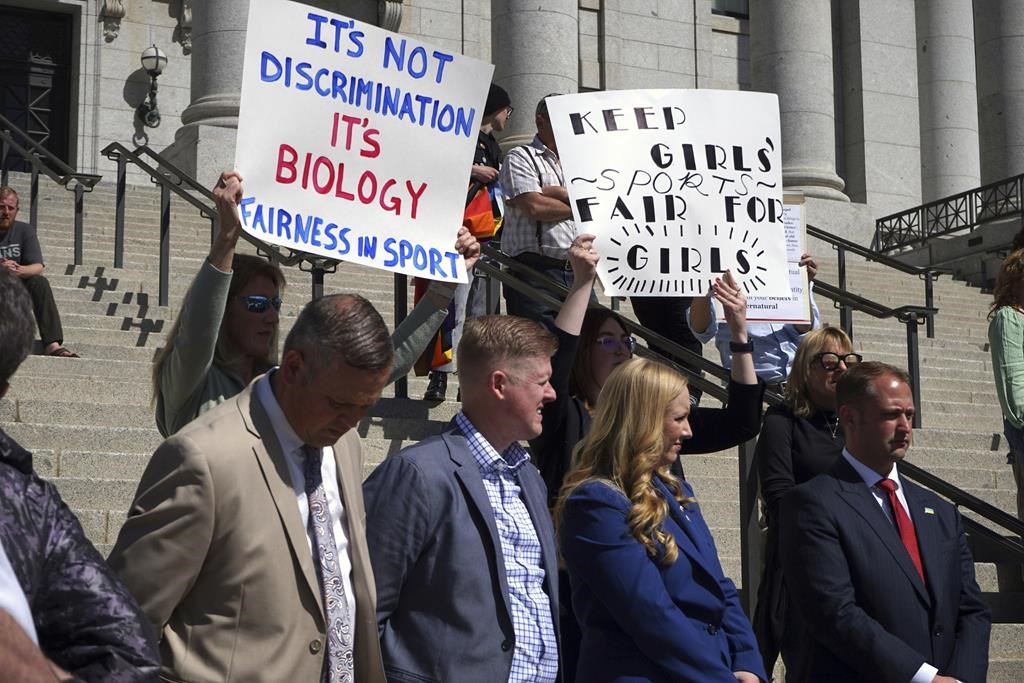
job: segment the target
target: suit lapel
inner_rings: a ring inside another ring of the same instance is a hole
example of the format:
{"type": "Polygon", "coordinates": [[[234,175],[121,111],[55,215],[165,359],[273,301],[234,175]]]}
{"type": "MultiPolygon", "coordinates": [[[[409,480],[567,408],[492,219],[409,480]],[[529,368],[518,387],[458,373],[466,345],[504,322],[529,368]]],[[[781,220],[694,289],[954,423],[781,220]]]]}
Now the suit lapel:
{"type": "Polygon", "coordinates": [[[678,548],[684,553],[711,578],[716,591],[722,593],[717,573],[704,554],[703,548],[710,546],[703,537],[708,533],[698,526],[694,520],[688,517],[664,483],[655,477],[652,481],[659,492],[667,501],[670,519],[678,526],[682,533],[673,533],[678,548]]]}
{"type": "Polygon", "coordinates": [[[834,475],[840,488],[839,495],[874,532],[906,576],[924,603],[930,605],[930,597],[903,543],[895,526],[884,513],[873,494],[860,476],[845,459],[841,458],[833,470],[834,475]]]}
{"type": "MultiPolygon", "coordinates": [[[[942,535],[939,528],[936,516],[924,513],[924,509],[930,501],[922,489],[901,476],[900,480],[908,505],[918,541],[918,547],[925,573],[929,583],[933,588],[945,584],[946,578],[940,575],[940,570],[948,565],[948,560],[942,557],[942,535]]],[[[942,592],[933,590],[935,595],[940,596],[942,592]]]]}
{"type": "Polygon", "coordinates": [[[299,566],[309,589],[320,608],[317,615],[318,621],[323,622],[323,607],[321,594],[306,536],[306,532],[301,520],[288,466],[276,435],[272,429],[271,422],[253,389],[255,385],[251,385],[241,396],[238,405],[248,429],[257,439],[253,446],[254,453],[274,502],[295,560],[299,566]]]}
{"type": "Polygon", "coordinates": [[[509,601],[509,591],[500,538],[496,526],[493,510],[488,497],[479,468],[464,438],[458,431],[454,433],[445,433],[443,437],[453,461],[458,465],[455,475],[466,493],[469,501],[475,507],[485,523],[491,545],[491,552],[496,561],[497,578],[507,617],[511,620],[511,607],[509,601]]]}

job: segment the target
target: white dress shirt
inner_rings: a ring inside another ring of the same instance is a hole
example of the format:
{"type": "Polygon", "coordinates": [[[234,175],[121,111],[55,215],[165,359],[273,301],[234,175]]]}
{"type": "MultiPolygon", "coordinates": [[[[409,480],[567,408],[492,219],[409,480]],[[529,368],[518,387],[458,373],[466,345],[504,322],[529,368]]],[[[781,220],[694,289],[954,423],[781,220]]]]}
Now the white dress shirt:
{"type": "MultiPolygon", "coordinates": [[[[307,496],[305,492],[304,458],[302,449],[305,445],[288,422],[273,393],[269,377],[277,370],[272,370],[257,382],[255,390],[267,413],[286,460],[301,519],[306,531],[306,537],[309,551],[316,567],[317,558],[313,556],[314,534],[309,524],[309,509],[307,496]]],[[[347,519],[339,488],[334,450],[332,446],[322,448],[323,455],[321,467],[321,474],[332,522],[333,533],[338,555],[339,570],[343,580],[351,623],[355,624],[356,608],[352,583],[352,566],[347,535],[347,519]]]]}
{"type": "MultiPolygon", "coordinates": [[[[877,486],[878,482],[885,478],[893,481],[896,485],[895,494],[908,516],[912,519],[909,506],[906,500],[895,462],[886,477],[881,477],[878,473],[855,458],[849,451],[844,448],[842,455],[860,476],[880,506],[887,518],[895,527],[896,523],[889,505],[888,494],[877,486]]],[[[924,661],[909,683],[932,683],[939,670],[927,662],[924,661]]]]}
{"type": "Polygon", "coordinates": [[[10,563],[2,544],[0,544],[0,608],[8,613],[34,643],[38,644],[37,635],[29,606],[20,584],[10,563]]]}

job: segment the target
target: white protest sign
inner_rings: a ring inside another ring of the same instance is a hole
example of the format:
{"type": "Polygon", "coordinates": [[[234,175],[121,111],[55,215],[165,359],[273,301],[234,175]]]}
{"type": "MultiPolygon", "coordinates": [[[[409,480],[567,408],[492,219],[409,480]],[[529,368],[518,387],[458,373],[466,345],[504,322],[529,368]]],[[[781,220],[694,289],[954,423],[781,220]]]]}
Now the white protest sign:
{"type": "Polygon", "coordinates": [[[801,193],[784,193],[784,227],[786,243],[787,263],[791,293],[790,297],[747,297],[747,322],[768,322],[775,323],[808,324],[812,323],[812,313],[810,304],[808,275],[806,269],[799,266],[800,257],[806,252],[806,230],[804,216],[804,200],[801,193]]]}
{"type": "Polygon", "coordinates": [[[595,234],[601,259],[598,269],[606,294],[622,296],[701,296],[707,292],[714,278],[730,268],[748,295],[789,296],[783,217],[779,108],[776,94],[706,90],[640,90],[595,92],[549,98],[548,109],[578,230],[595,234]]]}
{"type": "Polygon", "coordinates": [[[254,0],[250,5],[235,164],[244,177],[246,194],[239,208],[245,230],[263,241],[309,253],[437,280],[466,282],[465,266],[453,245],[462,219],[474,149],[493,66],[306,5],[282,0],[254,0]]]}

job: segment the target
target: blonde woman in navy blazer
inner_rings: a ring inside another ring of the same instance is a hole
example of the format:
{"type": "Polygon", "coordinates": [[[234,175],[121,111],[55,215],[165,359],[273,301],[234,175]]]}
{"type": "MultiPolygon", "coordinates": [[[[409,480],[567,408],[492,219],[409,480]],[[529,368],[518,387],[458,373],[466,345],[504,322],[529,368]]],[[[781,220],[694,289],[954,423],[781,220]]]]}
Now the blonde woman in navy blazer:
{"type": "Polygon", "coordinates": [[[690,406],[686,380],[668,367],[638,358],[614,369],[604,386],[590,432],[582,444],[564,486],[557,511],[561,551],[571,580],[573,605],[583,633],[576,680],[580,683],[700,682],[751,683],[767,680],[752,628],[740,606],[736,587],[723,573],[712,537],[688,483],[673,476],[669,469],[692,434],[688,420],[690,406]]]}

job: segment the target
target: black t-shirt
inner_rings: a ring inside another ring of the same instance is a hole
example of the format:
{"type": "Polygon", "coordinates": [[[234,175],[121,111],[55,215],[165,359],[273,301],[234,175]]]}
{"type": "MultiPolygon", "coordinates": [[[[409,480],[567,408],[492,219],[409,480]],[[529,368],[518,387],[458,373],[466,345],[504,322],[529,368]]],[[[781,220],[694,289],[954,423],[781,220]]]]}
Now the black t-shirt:
{"type": "Polygon", "coordinates": [[[27,265],[43,263],[43,258],[39,242],[34,229],[27,223],[15,221],[12,226],[5,234],[0,233],[0,258],[13,260],[22,265],[27,265]]]}
{"type": "MultiPolygon", "coordinates": [[[[500,169],[501,156],[501,148],[492,134],[480,131],[474,155],[474,164],[481,164],[496,169],[500,169]]],[[[491,194],[492,212],[495,219],[500,218],[501,214],[495,191],[498,180],[496,179],[487,185],[488,189],[491,194]]]]}
{"type": "Polygon", "coordinates": [[[500,146],[492,134],[480,131],[477,145],[475,150],[474,159],[474,164],[481,164],[496,169],[500,169],[501,154],[501,150],[500,146]]]}

